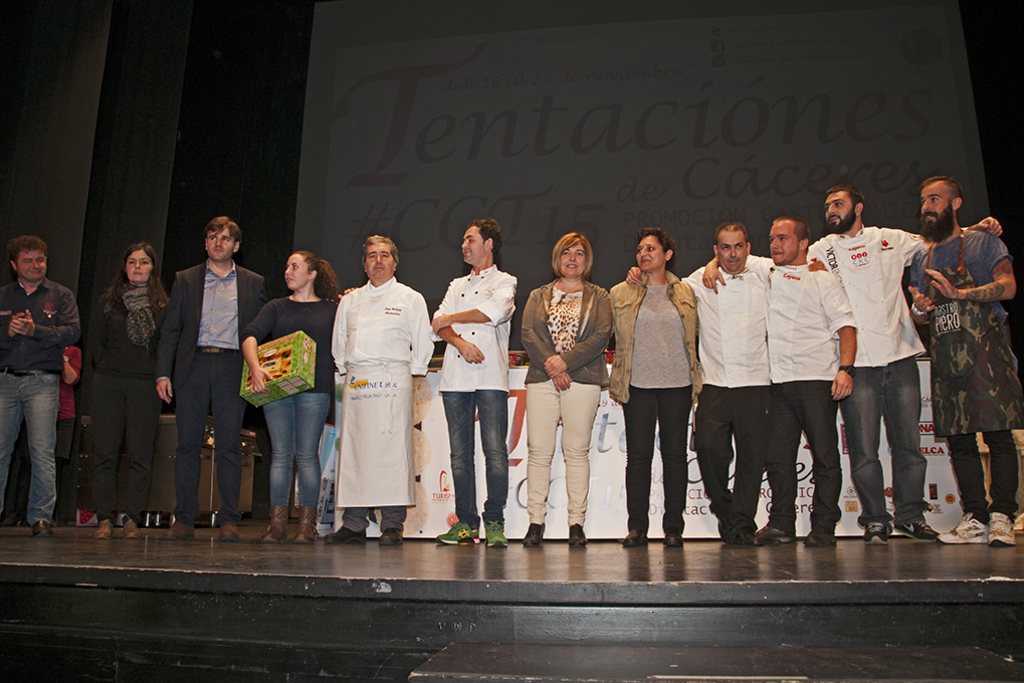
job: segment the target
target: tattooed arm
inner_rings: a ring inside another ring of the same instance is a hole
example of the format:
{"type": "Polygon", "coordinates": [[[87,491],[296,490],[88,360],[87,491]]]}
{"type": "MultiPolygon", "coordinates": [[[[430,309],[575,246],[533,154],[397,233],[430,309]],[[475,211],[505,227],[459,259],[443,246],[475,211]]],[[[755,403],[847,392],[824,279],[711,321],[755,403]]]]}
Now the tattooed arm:
{"type": "Polygon", "coordinates": [[[1011,262],[1009,258],[1004,258],[995,265],[991,273],[994,282],[976,287],[959,289],[954,288],[940,272],[928,269],[926,273],[932,277],[936,285],[944,296],[951,299],[979,302],[988,302],[1012,299],[1016,292],[1016,284],[1011,262]]]}

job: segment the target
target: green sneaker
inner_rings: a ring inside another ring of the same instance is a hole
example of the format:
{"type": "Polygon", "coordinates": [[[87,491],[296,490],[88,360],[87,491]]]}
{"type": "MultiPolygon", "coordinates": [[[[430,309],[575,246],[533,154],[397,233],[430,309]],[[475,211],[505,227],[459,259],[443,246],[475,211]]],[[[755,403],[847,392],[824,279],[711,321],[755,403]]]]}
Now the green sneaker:
{"type": "Polygon", "coordinates": [[[462,522],[457,522],[450,527],[449,531],[436,537],[437,542],[444,544],[462,544],[475,545],[478,534],[478,529],[474,529],[462,522]]]}
{"type": "Polygon", "coordinates": [[[504,527],[503,522],[490,522],[485,524],[485,529],[487,541],[486,543],[487,547],[507,547],[507,540],[504,534],[504,527]]]}

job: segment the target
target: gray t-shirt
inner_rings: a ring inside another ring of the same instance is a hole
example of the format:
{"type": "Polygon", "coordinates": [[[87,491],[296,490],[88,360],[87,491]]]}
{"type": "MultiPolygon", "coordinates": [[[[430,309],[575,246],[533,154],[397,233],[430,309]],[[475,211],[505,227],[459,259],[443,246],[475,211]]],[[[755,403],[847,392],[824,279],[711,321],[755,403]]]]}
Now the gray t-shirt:
{"type": "Polygon", "coordinates": [[[648,286],[635,323],[630,385],[638,388],[649,389],[660,389],[685,387],[691,384],[688,356],[685,344],[685,329],[678,310],[668,296],[668,285],[658,286],[648,286]]]}

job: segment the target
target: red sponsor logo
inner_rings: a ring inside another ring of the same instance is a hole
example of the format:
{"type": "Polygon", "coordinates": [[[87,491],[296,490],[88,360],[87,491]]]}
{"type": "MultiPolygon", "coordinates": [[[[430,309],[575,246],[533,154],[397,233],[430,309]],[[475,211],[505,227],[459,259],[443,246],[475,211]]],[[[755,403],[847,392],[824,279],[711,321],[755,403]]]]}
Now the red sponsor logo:
{"type": "Polygon", "coordinates": [[[937,445],[925,446],[921,446],[918,451],[923,455],[946,455],[945,449],[941,445],[937,445]]]}
{"type": "Polygon", "coordinates": [[[790,273],[783,273],[783,277],[787,279],[796,280],[798,281],[802,279],[801,278],[797,276],[789,274],[790,273]]]}
{"type": "Polygon", "coordinates": [[[858,252],[851,254],[851,260],[856,260],[860,259],[865,258],[868,256],[867,252],[858,252]]]}
{"type": "Polygon", "coordinates": [[[882,249],[887,250],[892,249],[891,245],[887,242],[889,241],[883,239],[881,243],[881,245],[882,249]]]}
{"type": "Polygon", "coordinates": [[[934,434],[934,427],[933,423],[929,422],[923,422],[919,424],[919,434],[934,434]]]}

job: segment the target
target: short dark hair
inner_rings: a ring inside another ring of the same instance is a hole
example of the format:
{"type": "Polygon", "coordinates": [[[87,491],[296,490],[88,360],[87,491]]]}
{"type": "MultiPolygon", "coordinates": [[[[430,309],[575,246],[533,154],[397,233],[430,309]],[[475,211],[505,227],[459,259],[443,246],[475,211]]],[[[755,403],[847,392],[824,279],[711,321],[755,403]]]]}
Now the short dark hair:
{"type": "MultiPolygon", "coordinates": [[[[28,235],[24,235],[8,240],[7,247],[10,262],[15,262],[19,254],[23,251],[43,251],[44,257],[48,256],[47,251],[47,246],[43,240],[35,236],[28,235]]],[[[10,272],[12,281],[17,281],[18,277],[16,269],[12,266],[10,272]]]]}
{"type": "Polygon", "coordinates": [[[794,233],[798,241],[805,240],[810,241],[810,231],[807,222],[801,218],[793,216],[778,216],[773,222],[773,224],[782,221],[789,221],[794,223],[794,233]]]}
{"type": "Polygon", "coordinates": [[[923,181],[920,185],[919,190],[922,191],[929,185],[940,182],[945,184],[952,192],[954,198],[963,198],[963,189],[960,183],[954,178],[950,176],[933,176],[923,181]]]}
{"type": "Polygon", "coordinates": [[[749,241],[748,231],[743,223],[737,222],[724,222],[717,226],[715,230],[715,242],[717,244],[720,233],[726,231],[732,231],[741,232],[745,241],[749,241]]]}
{"type": "Polygon", "coordinates": [[[496,256],[500,250],[502,239],[500,227],[496,220],[489,218],[473,220],[466,228],[477,227],[483,241],[490,239],[492,240],[492,255],[496,256]]]}
{"type": "Polygon", "coordinates": [[[35,236],[29,235],[23,235],[9,240],[7,244],[7,249],[10,261],[16,261],[19,254],[23,251],[42,251],[44,256],[48,256],[46,243],[41,239],[35,236]]]}
{"type": "Polygon", "coordinates": [[[676,261],[677,252],[676,243],[666,232],[659,228],[653,227],[646,227],[637,232],[637,242],[638,244],[645,238],[649,236],[655,237],[664,251],[672,250],[673,254],[666,262],[666,268],[671,271],[676,261]]]}
{"type": "Polygon", "coordinates": [[[826,197],[838,192],[845,192],[850,198],[854,205],[859,204],[865,205],[866,203],[862,192],[857,188],[848,184],[838,184],[829,189],[826,194],[826,197]]]}
{"type": "Polygon", "coordinates": [[[204,240],[211,234],[219,234],[224,228],[228,229],[230,235],[235,242],[240,242],[242,238],[242,233],[236,222],[226,216],[222,216],[213,219],[207,224],[204,230],[204,240]]]}

